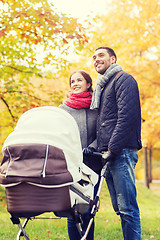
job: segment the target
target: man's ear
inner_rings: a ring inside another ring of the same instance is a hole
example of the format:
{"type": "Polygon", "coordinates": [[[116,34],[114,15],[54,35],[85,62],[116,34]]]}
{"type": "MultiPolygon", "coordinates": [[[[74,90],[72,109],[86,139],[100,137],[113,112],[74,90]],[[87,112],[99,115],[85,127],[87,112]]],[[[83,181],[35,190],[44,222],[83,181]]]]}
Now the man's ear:
{"type": "Polygon", "coordinates": [[[111,62],[112,64],[116,63],[116,59],[115,56],[111,56],[111,62]]]}

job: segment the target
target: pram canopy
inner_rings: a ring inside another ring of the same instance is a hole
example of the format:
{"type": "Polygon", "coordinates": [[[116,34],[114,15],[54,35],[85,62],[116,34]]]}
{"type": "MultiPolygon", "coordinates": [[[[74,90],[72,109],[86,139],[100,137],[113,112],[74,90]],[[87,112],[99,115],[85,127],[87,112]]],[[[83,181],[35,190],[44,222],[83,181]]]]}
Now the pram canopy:
{"type": "MultiPolygon", "coordinates": [[[[20,117],[14,130],[6,139],[2,148],[3,158],[0,169],[0,184],[6,188],[8,212],[22,212],[26,211],[31,212],[57,211],[72,207],[75,203],[80,202],[85,199],[93,199],[93,195],[94,187],[97,182],[98,178],[97,174],[95,173],[83,163],[83,156],[79,131],[77,124],[73,117],[67,112],[60,108],[48,106],[31,109],[26,112],[20,117]],[[89,183],[83,186],[78,183],[81,179],[89,183]],[[47,200],[44,196],[48,197],[48,205],[46,208],[44,204],[47,200]],[[65,205],[63,197],[66,198],[65,205]],[[64,202],[58,206],[57,203],[64,202]],[[67,188],[72,185],[72,189],[67,188]],[[78,190],[81,194],[77,194],[78,190]],[[39,199],[43,196],[42,200],[39,199]]],[[[90,200],[85,200],[88,204],[90,200]]]]}
{"type": "Polygon", "coordinates": [[[63,110],[59,108],[53,107],[38,107],[30,110],[26,112],[20,117],[14,130],[7,138],[3,145],[2,152],[5,155],[12,157],[12,150],[15,158],[22,157],[31,159],[33,157],[32,161],[27,161],[26,163],[24,173],[17,158],[16,160],[11,162],[7,172],[6,173],[6,177],[10,172],[12,176],[19,176],[23,173],[25,177],[35,174],[31,172],[33,170],[33,166],[35,166],[38,172],[37,165],[43,168],[46,152],[46,145],[53,146],[48,150],[53,152],[53,155],[58,152],[55,150],[62,149],[64,154],[61,153],[57,154],[57,162],[60,159],[65,157],[66,161],[66,167],[68,171],[72,177],[72,182],[76,182],[80,180],[81,176],[79,168],[82,164],[83,160],[81,145],[78,127],[75,121],[70,114],[63,110]],[[19,168],[12,168],[12,164],[16,164],[17,160],[19,168]],[[29,156],[24,157],[24,153],[27,154],[25,148],[29,149],[28,154],[29,156]],[[28,165],[28,169],[26,164],[30,165],[31,162],[32,168],[28,165]],[[16,149],[20,149],[15,151],[15,146],[16,144],[16,149]],[[19,169],[21,172],[18,173],[19,169]],[[29,172],[27,173],[27,169],[29,172]]]}

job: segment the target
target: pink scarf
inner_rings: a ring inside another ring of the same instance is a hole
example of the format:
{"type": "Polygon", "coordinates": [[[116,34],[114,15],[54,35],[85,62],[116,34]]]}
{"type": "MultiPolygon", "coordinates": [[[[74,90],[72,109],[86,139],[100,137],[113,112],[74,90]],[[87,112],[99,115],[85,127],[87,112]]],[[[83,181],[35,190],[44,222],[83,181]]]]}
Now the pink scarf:
{"type": "Polygon", "coordinates": [[[85,108],[89,108],[92,100],[92,95],[88,92],[83,92],[79,93],[70,93],[69,97],[68,97],[64,100],[64,104],[65,104],[70,107],[77,109],[85,108]]]}

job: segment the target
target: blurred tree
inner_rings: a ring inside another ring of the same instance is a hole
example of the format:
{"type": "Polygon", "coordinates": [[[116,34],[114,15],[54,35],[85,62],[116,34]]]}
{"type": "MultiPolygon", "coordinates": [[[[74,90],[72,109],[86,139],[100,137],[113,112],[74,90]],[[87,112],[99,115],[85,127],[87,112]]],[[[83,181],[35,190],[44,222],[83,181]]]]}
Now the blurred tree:
{"type": "Polygon", "coordinates": [[[82,48],[83,44],[88,41],[85,34],[85,30],[77,20],[64,14],[58,13],[54,6],[46,0],[41,1],[35,0],[22,1],[16,0],[0,0],[0,84],[0,106],[1,112],[0,121],[2,126],[10,126],[14,125],[20,114],[30,108],[46,104],[58,105],[62,97],[62,92],[43,87],[49,85],[46,81],[42,82],[45,71],[52,71],[54,74],[54,78],[52,82],[55,80],[59,71],[63,71],[68,67],[69,63],[67,57],[71,50],[76,52],[77,50],[82,48]],[[35,82],[35,78],[39,78],[39,80],[35,82]]]}

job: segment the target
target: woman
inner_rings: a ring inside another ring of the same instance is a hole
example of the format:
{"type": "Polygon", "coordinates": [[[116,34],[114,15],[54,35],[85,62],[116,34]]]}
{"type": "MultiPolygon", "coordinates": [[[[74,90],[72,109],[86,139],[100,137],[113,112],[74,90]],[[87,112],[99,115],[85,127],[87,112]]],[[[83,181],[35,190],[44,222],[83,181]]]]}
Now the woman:
{"type": "MultiPolygon", "coordinates": [[[[86,147],[88,152],[88,146],[91,151],[95,149],[96,149],[96,129],[97,111],[93,110],[90,110],[90,106],[92,98],[92,91],[93,93],[92,84],[92,80],[89,74],[86,72],[82,70],[78,70],[71,73],[69,80],[70,88],[71,90],[68,95],[64,102],[64,104],[59,106],[64,109],[70,113],[73,116],[77,123],[79,128],[80,134],[81,139],[82,149],[86,149],[86,147]]],[[[77,240],[81,239],[80,235],[78,231],[75,223],[73,219],[68,217],[67,221],[68,227],[68,232],[70,240],[77,240]]],[[[82,227],[84,229],[88,226],[89,218],[89,214],[84,214],[82,218],[83,218],[83,222],[82,227]]],[[[93,240],[94,238],[94,225],[93,223],[88,234],[87,239],[88,240],[93,240]]]]}

